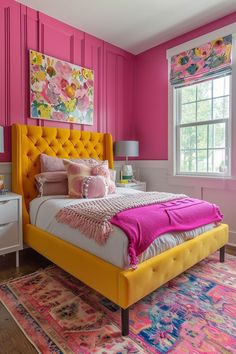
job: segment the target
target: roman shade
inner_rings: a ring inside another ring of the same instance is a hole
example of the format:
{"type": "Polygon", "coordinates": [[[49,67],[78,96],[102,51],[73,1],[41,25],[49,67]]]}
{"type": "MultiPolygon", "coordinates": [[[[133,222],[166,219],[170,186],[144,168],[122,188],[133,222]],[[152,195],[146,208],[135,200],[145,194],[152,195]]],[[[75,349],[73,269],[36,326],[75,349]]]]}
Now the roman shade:
{"type": "Polygon", "coordinates": [[[230,73],[232,69],[231,66],[232,64],[231,59],[232,39],[232,35],[227,35],[227,36],[216,39],[203,45],[180,53],[171,57],[171,62],[170,83],[173,85],[180,85],[189,84],[198,80],[203,80],[208,77],[214,75],[225,73],[230,73]]]}

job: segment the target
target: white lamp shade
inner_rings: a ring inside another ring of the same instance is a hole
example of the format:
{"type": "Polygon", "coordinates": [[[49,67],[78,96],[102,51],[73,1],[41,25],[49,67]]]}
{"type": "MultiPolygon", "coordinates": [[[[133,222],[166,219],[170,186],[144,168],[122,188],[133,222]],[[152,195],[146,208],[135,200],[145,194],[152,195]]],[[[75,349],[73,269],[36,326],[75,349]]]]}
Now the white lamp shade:
{"type": "Polygon", "coordinates": [[[4,130],[2,126],[0,126],[0,153],[3,153],[4,151],[4,130]]]}
{"type": "Polygon", "coordinates": [[[137,141],[118,141],[114,143],[114,150],[115,156],[126,157],[138,157],[139,155],[139,142],[137,141]]]}

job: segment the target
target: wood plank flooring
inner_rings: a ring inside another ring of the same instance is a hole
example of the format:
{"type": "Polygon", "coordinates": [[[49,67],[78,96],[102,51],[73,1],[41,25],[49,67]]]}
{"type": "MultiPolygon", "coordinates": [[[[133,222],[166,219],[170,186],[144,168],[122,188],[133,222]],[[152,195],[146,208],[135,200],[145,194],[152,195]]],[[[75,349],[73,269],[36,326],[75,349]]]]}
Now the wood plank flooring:
{"type": "MultiPolygon", "coordinates": [[[[3,305],[0,302],[0,354],[33,354],[37,353],[36,349],[33,346],[27,339],[3,305]]],[[[9,254],[4,256],[0,256],[0,282],[8,279],[18,277],[27,274],[31,273],[50,264],[50,262],[31,249],[28,248],[20,252],[20,266],[18,270],[15,267],[15,253],[9,254]]],[[[228,245],[227,249],[227,253],[231,254],[236,255],[236,248],[228,245]]]]}
{"type": "MultiPolygon", "coordinates": [[[[30,343],[17,325],[14,320],[4,306],[0,302],[0,354],[33,354],[38,353],[34,346],[30,343]]],[[[27,274],[31,273],[50,264],[50,262],[31,249],[28,248],[20,252],[20,265],[19,269],[15,269],[15,253],[9,254],[4,256],[0,256],[0,282],[4,280],[21,276],[27,274]]]]}

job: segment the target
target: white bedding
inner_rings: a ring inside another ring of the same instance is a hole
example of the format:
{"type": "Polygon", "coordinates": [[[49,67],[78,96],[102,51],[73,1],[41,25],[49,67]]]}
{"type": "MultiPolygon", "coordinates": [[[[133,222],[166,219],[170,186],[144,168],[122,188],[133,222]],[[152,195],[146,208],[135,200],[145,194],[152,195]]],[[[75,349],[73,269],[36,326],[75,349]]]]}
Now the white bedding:
{"type": "MultiPolygon", "coordinates": [[[[48,232],[105,260],[120,268],[129,268],[129,259],[127,251],[128,245],[128,240],[124,232],[113,224],[113,230],[105,245],[101,246],[93,240],[86,237],[77,229],[70,228],[69,226],[56,221],[55,216],[60,209],[68,205],[82,203],[86,200],[82,199],[73,199],[63,196],[49,196],[45,197],[38,197],[31,201],[30,206],[30,217],[31,223],[39,228],[48,232]]],[[[156,239],[139,257],[139,262],[146,260],[158,254],[187,240],[195,237],[201,233],[212,229],[216,225],[211,224],[189,231],[164,234],[156,239]]],[[[117,193],[121,194],[132,193],[144,193],[140,191],[124,188],[117,188],[117,193]]],[[[107,197],[111,198],[117,197],[113,194],[107,197]]]]}

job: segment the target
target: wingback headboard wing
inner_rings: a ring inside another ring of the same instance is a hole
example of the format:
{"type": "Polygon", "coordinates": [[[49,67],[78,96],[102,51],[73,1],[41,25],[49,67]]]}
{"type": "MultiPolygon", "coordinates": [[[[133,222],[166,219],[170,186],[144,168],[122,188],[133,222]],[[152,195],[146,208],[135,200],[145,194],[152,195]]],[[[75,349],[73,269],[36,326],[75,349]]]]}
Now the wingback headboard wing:
{"type": "Polygon", "coordinates": [[[37,191],[35,185],[34,176],[40,172],[40,154],[44,153],[51,156],[56,156],[62,158],[87,158],[91,157],[102,160],[109,160],[109,168],[113,168],[113,153],[112,138],[111,134],[94,132],[88,132],[68,129],[33,126],[14,124],[12,127],[12,191],[22,195],[23,199],[23,223],[29,223],[29,216],[28,209],[30,201],[37,196],[37,191]]]}

